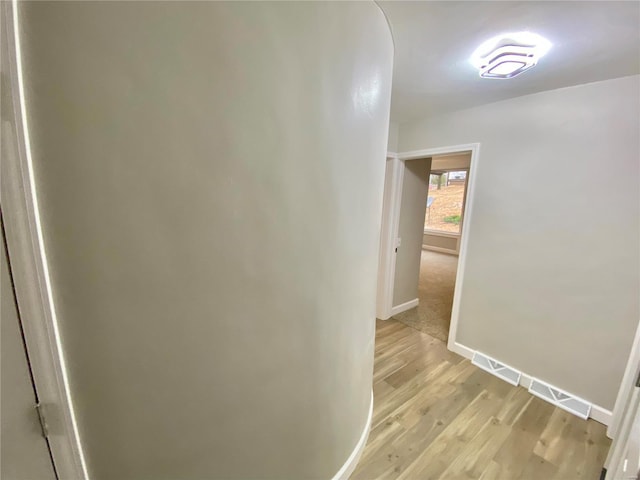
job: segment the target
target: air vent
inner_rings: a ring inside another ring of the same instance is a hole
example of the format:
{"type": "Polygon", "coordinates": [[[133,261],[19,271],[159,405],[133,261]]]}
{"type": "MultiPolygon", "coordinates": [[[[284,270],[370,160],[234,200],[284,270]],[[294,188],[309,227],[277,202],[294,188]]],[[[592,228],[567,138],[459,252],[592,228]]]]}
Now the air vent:
{"type": "Polygon", "coordinates": [[[583,419],[588,419],[591,408],[591,404],[575,396],[550,385],[537,379],[533,378],[529,388],[529,392],[569,412],[574,414],[583,419]]]}
{"type": "Polygon", "coordinates": [[[504,380],[513,385],[518,386],[521,375],[521,372],[518,371],[479,352],[475,352],[472,359],[473,364],[490,373],[504,380]]]}

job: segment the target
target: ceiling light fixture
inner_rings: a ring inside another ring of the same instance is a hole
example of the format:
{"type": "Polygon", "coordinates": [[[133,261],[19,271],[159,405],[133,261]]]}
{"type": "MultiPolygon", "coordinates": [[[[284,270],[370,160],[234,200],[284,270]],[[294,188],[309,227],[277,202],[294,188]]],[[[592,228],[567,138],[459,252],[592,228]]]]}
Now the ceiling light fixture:
{"type": "Polygon", "coordinates": [[[497,78],[501,79],[512,78],[535,66],[539,60],[548,52],[552,44],[545,37],[526,31],[499,35],[484,42],[472,54],[470,61],[479,71],[481,78],[497,78]]]}

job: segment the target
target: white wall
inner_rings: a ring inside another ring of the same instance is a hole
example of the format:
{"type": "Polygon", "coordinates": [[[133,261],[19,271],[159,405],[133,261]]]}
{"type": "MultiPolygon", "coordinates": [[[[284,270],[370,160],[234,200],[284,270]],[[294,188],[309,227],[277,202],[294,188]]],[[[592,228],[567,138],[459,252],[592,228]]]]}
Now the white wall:
{"type": "Polygon", "coordinates": [[[462,291],[457,341],[487,354],[611,410],[613,406],[639,316],[639,186],[640,77],[633,76],[540,93],[466,110],[400,126],[400,152],[475,142],[481,143],[472,220],[465,218],[470,237],[462,291]]]}
{"type": "Polygon", "coordinates": [[[375,3],[113,2],[22,2],[20,8],[25,65],[27,111],[30,123],[35,174],[54,296],[82,442],[92,479],[331,478],[346,461],[365,430],[371,399],[377,261],[389,114],[393,45],[386,20],[375,3]]]}
{"type": "Polygon", "coordinates": [[[399,135],[399,124],[396,122],[390,122],[389,126],[388,139],[388,149],[387,147],[388,152],[397,152],[398,147],[399,135]]]}
{"type": "Polygon", "coordinates": [[[417,299],[420,270],[420,261],[422,249],[425,216],[431,158],[404,161],[404,171],[398,227],[398,236],[402,244],[397,248],[392,305],[395,307],[417,299]]]}

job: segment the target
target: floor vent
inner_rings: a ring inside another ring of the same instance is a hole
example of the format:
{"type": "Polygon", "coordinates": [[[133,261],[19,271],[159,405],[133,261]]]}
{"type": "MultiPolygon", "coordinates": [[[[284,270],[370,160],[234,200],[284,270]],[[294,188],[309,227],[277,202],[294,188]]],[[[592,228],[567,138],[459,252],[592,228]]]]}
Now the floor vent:
{"type": "Polygon", "coordinates": [[[504,380],[513,385],[518,386],[521,375],[521,372],[518,371],[479,352],[475,352],[472,359],[473,364],[490,373],[504,380]]]}
{"type": "Polygon", "coordinates": [[[529,388],[529,392],[559,407],[584,419],[588,419],[591,409],[591,404],[575,396],[550,385],[537,379],[533,378],[529,388]]]}

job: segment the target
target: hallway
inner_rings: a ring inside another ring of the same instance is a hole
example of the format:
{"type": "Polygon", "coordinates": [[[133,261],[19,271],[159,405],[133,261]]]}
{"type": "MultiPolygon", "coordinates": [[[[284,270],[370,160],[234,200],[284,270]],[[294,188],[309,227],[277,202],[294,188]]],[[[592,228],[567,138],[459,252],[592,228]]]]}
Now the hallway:
{"type": "Polygon", "coordinates": [[[447,350],[443,342],[393,320],[383,321],[377,320],[374,372],[374,412],[368,442],[352,480],[397,479],[414,480],[476,478],[487,480],[535,480],[598,479],[610,445],[605,426],[592,420],[585,421],[529,394],[523,387],[514,387],[474,366],[467,360],[447,350]]]}
{"type": "Polygon", "coordinates": [[[458,257],[453,255],[431,251],[423,249],[421,255],[420,275],[418,288],[419,302],[418,306],[407,311],[396,315],[393,318],[413,328],[445,342],[447,341],[450,323],[457,267],[458,257]]]}

